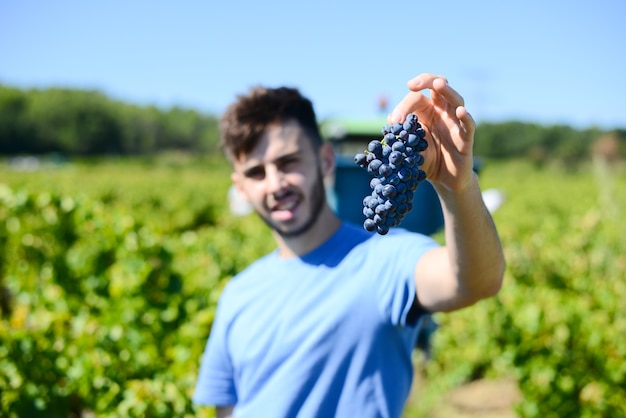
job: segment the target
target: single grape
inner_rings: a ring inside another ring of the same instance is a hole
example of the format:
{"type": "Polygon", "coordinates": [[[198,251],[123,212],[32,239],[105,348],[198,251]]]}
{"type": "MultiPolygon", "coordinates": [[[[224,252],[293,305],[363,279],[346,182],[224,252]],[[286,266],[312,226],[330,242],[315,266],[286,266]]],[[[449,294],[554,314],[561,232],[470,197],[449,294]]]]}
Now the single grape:
{"type": "Polygon", "coordinates": [[[397,123],[392,124],[391,128],[391,132],[395,135],[398,135],[403,129],[403,124],[397,122],[397,123]]]}
{"type": "Polygon", "coordinates": [[[387,177],[391,176],[394,172],[393,166],[392,166],[389,164],[384,164],[384,163],[380,165],[379,169],[379,173],[381,176],[386,178],[387,177]]]}
{"type": "Polygon", "coordinates": [[[388,184],[384,186],[382,191],[382,195],[387,198],[392,198],[396,196],[398,192],[397,191],[396,186],[389,184],[388,184]]]}
{"type": "Polygon", "coordinates": [[[385,217],[387,214],[388,210],[385,206],[385,204],[379,204],[374,211],[375,213],[376,214],[382,217],[385,217]]]}
{"type": "Polygon", "coordinates": [[[355,163],[361,167],[364,168],[367,164],[367,157],[365,153],[359,153],[355,155],[355,163]]]}
{"type": "Polygon", "coordinates": [[[423,152],[428,146],[427,140],[421,139],[420,140],[415,148],[417,152],[423,152]]]}
{"type": "Polygon", "coordinates": [[[391,145],[397,141],[396,135],[390,132],[385,135],[384,135],[383,139],[387,145],[391,145]]]}
{"type": "Polygon", "coordinates": [[[402,163],[402,162],[404,158],[402,153],[398,151],[394,151],[390,153],[388,158],[390,163],[396,165],[402,163]]]}
{"type": "Polygon", "coordinates": [[[389,226],[385,224],[387,223],[381,223],[376,226],[376,231],[381,235],[386,235],[389,231],[389,226]]]}
{"type": "Polygon", "coordinates": [[[392,145],[392,149],[393,151],[397,151],[403,153],[405,152],[406,148],[406,146],[404,142],[399,141],[397,142],[396,142],[392,145]]]}
{"type": "Polygon", "coordinates": [[[367,231],[372,232],[376,230],[377,226],[374,220],[370,218],[369,218],[364,221],[364,227],[367,231]]]}
{"type": "Polygon", "coordinates": [[[420,139],[417,135],[413,134],[409,134],[407,139],[406,144],[408,146],[413,147],[417,146],[420,140],[420,139]]]}
{"type": "Polygon", "coordinates": [[[382,145],[381,141],[377,140],[372,140],[368,145],[368,151],[372,153],[378,157],[378,156],[382,154],[382,145]]]}
{"type": "Polygon", "coordinates": [[[379,172],[378,171],[383,163],[381,160],[377,159],[375,159],[369,163],[367,169],[370,174],[374,174],[379,172]]]}

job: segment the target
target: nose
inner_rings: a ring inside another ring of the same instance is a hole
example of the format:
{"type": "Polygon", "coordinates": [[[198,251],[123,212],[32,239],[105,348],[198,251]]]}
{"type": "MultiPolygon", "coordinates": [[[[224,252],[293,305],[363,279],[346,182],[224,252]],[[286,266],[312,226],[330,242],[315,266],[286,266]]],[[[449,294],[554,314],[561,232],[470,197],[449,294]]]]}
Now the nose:
{"type": "Polygon", "coordinates": [[[275,166],[271,166],[266,168],[266,185],[268,193],[275,193],[282,189],[284,185],[284,173],[275,166]]]}

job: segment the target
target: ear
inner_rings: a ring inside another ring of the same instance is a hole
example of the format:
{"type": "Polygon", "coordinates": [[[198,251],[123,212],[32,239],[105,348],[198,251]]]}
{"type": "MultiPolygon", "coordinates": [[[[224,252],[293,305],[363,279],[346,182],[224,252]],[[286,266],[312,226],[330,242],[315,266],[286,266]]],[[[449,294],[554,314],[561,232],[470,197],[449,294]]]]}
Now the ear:
{"type": "Polygon", "coordinates": [[[241,180],[241,176],[236,172],[232,172],[231,175],[231,179],[238,193],[239,197],[245,201],[245,202],[249,203],[249,201],[248,196],[244,192],[241,180]]]}
{"type": "Polygon", "coordinates": [[[336,164],[335,153],[333,148],[330,143],[324,143],[321,147],[319,151],[322,173],[324,177],[328,177],[333,175],[335,171],[336,164]]]}

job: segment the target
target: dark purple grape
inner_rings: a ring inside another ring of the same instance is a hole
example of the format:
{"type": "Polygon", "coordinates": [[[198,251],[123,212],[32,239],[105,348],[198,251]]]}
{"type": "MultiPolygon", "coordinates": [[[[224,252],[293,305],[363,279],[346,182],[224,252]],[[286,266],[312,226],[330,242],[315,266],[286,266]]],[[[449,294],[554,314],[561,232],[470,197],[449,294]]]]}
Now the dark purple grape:
{"type": "Polygon", "coordinates": [[[380,215],[378,216],[385,217],[387,214],[388,210],[385,206],[385,204],[379,204],[374,210],[375,214],[380,215]]]}
{"type": "Polygon", "coordinates": [[[396,185],[401,181],[397,173],[393,173],[390,177],[386,179],[386,184],[389,184],[396,185]]]}
{"type": "Polygon", "coordinates": [[[403,182],[405,181],[398,183],[395,187],[398,194],[405,194],[408,189],[408,187],[407,182],[403,182]]]}
{"type": "Polygon", "coordinates": [[[372,232],[376,230],[377,226],[374,220],[370,218],[369,218],[365,220],[363,224],[365,229],[370,232],[372,232]]]}
{"type": "Polygon", "coordinates": [[[404,158],[402,153],[398,151],[394,151],[390,153],[388,158],[390,163],[396,165],[401,164],[404,158]]]}
{"type": "Polygon", "coordinates": [[[382,195],[387,198],[392,198],[396,196],[397,195],[397,191],[396,186],[389,184],[384,186],[382,191],[382,195]]]}
{"type": "Polygon", "coordinates": [[[406,148],[405,144],[403,142],[399,141],[397,142],[396,142],[392,145],[392,149],[393,151],[404,152],[406,148]]]}
{"type": "Polygon", "coordinates": [[[377,174],[380,168],[383,163],[381,160],[377,159],[375,159],[369,163],[367,169],[369,173],[374,175],[377,174]]]}
{"type": "Polygon", "coordinates": [[[411,170],[405,167],[403,167],[399,169],[397,173],[399,178],[401,181],[405,181],[410,180],[412,176],[411,174],[411,170]]]}
{"type": "Polygon", "coordinates": [[[415,149],[417,152],[422,152],[427,149],[428,145],[427,141],[423,139],[421,139],[418,143],[415,149]]]}
{"type": "Polygon", "coordinates": [[[384,223],[376,226],[376,231],[381,235],[386,235],[389,231],[389,226],[384,223]]]}
{"type": "Polygon", "coordinates": [[[391,132],[396,135],[398,135],[403,129],[403,124],[397,122],[397,123],[392,124],[391,128],[391,132]]]}
{"type": "Polygon", "coordinates": [[[384,202],[386,209],[387,207],[388,211],[395,211],[397,207],[397,203],[394,199],[390,198],[391,199],[386,200],[385,204],[384,202]]]}
{"type": "Polygon", "coordinates": [[[389,165],[391,164],[381,164],[379,168],[379,174],[383,177],[388,177],[392,175],[394,171],[392,166],[389,165]]]}
{"type": "Polygon", "coordinates": [[[386,144],[391,145],[397,141],[396,135],[392,133],[387,133],[383,138],[386,144]]]}
{"type": "Polygon", "coordinates": [[[406,144],[408,146],[413,147],[417,146],[420,140],[420,139],[417,135],[413,134],[409,134],[407,139],[406,144]]]}
{"type": "Polygon", "coordinates": [[[365,153],[359,153],[355,155],[355,163],[360,166],[360,167],[365,168],[367,164],[367,157],[365,153]]]}
{"type": "Polygon", "coordinates": [[[381,141],[377,140],[372,140],[368,145],[368,151],[372,153],[377,156],[381,155],[382,153],[382,145],[381,141]]]}

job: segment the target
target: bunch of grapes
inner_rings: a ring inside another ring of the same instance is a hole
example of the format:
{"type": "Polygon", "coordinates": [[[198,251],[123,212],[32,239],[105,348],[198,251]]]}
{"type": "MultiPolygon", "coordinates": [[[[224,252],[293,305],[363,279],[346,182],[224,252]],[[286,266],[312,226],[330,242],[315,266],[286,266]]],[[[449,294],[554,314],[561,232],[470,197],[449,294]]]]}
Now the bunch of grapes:
{"type": "Polygon", "coordinates": [[[363,202],[363,213],[365,217],[363,225],[366,230],[384,235],[388,233],[390,228],[399,225],[406,214],[412,210],[414,192],[422,181],[426,180],[426,173],[419,168],[424,162],[424,158],[421,153],[426,149],[428,145],[425,139],[425,132],[418,120],[417,114],[409,114],[403,123],[396,123],[384,126],[382,130],[383,140],[373,140],[369,143],[366,152],[355,154],[355,163],[369,173],[372,177],[370,182],[371,194],[364,197],[363,202]]]}

